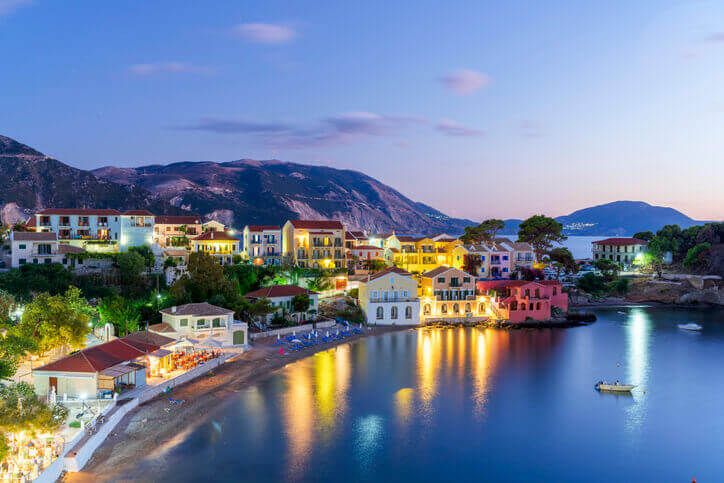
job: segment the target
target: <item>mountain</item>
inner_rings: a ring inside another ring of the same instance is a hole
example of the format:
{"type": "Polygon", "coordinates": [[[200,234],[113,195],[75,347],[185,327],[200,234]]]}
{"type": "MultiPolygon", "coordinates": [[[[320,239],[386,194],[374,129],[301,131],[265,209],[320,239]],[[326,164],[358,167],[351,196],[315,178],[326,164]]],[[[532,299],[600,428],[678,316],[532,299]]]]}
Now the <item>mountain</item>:
{"type": "Polygon", "coordinates": [[[30,211],[45,207],[89,207],[125,209],[142,208],[164,213],[178,211],[178,209],[164,202],[145,190],[115,183],[98,178],[90,172],[71,167],[10,138],[0,135],[0,219],[10,222],[26,218],[30,211]]]}
{"type": "Polygon", "coordinates": [[[444,231],[459,232],[471,221],[451,218],[429,206],[411,200],[392,188],[361,172],[271,160],[265,161],[244,159],[228,162],[183,162],[166,165],[154,165],[135,168],[106,167],[92,172],[101,179],[144,189],[173,205],[211,217],[236,226],[247,224],[282,224],[285,220],[296,218],[319,219],[340,219],[347,227],[377,232],[432,233],[444,231]]]}
{"type": "MultiPolygon", "coordinates": [[[[564,234],[571,236],[631,236],[635,233],[648,230],[655,232],[665,225],[670,224],[676,224],[683,228],[698,224],[707,223],[703,221],[697,221],[672,208],[656,206],[640,201],[618,201],[579,210],[565,216],[560,216],[555,219],[564,225],[564,234]]],[[[517,233],[519,224],[523,220],[511,219],[505,220],[506,226],[504,232],[509,233],[517,233]]]]}
{"type": "Polygon", "coordinates": [[[471,221],[451,218],[429,206],[411,200],[392,188],[360,172],[277,161],[260,161],[245,159],[221,163],[202,161],[128,168],[107,167],[89,171],[74,168],[7,137],[0,136],[0,217],[6,222],[24,218],[33,211],[45,207],[90,207],[123,209],[146,208],[158,214],[192,212],[239,227],[245,224],[280,224],[289,218],[340,219],[351,229],[365,229],[377,232],[396,230],[401,233],[461,232],[471,221]]]}

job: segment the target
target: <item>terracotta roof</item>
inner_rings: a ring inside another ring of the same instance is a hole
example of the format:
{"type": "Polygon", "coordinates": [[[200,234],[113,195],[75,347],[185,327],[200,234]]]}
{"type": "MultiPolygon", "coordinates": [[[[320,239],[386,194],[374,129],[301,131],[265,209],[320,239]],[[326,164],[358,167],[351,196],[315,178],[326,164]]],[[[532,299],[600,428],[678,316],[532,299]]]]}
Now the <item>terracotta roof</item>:
{"type": "Polygon", "coordinates": [[[25,226],[29,228],[33,228],[37,226],[37,221],[35,216],[31,216],[25,223],[25,226]]]}
{"type": "Polygon", "coordinates": [[[148,328],[149,332],[152,332],[157,334],[168,333],[173,333],[177,331],[170,324],[162,322],[157,324],[149,325],[148,328]]]}
{"type": "Polygon", "coordinates": [[[345,238],[348,239],[363,239],[367,238],[367,237],[363,231],[346,231],[345,234],[345,238]]]}
{"type": "Polygon", "coordinates": [[[453,267],[445,266],[440,266],[428,271],[421,274],[421,277],[432,278],[453,269],[453,267]]]}
{"type": "Polygon", "coordinates": [[[37,212],[37,214],[44,215],[95,215],[108,216],[121,215],[120,211],[113,209],[99,209],[77,208],[46,208],[37,212]]]}
{"type": "Polygon", "coordinates": [[[245,297],[254,298],[270,298],[294,296],[304,294],[315,294],[317,293],[295,285],[276,285],[273,286],[261,288],[245,294],[245,297]]]}
{"type": "Polygon", "coordinates": [[[390,267],[378,272],[370,275],[369,280],[374,280],[393,273],[398,275],[410,277],[411,275],[410,273],[400,268],[396,267],[390,267]]]}
{"type": "Polygon", "coordinates": [[[207,231],[198,236],[194,237],[193,240],[206,241],[216,240],[219,241],[239,241],[238,238],[231,235],[225,231],[207,231]]]}
{"type": "Polygon", "coordinates": [[[647,245],[647,242],[645,240],[634,238],[627,238],[624,237],[620,238],[609,238],[602,240],[592,242],[593,244],[598,245],[611,245],[615,246],[636,245],[647,245]]]}
{"type": "Polygon", "coordinates": [[[427,237],[423,237],[403,236],[397,236],[397,238],[400,242],[404,242],[408,243],[413,242],[417,242],[422,240],[426,238],[427,237]]]}
{"type": "Polygon", "coordinates": [[[476,285],[479,290],[486,290],[493,289],[514,287],[518,287],[530,284],[534,284],[538,283],[533,281],[519,280],[488,280],[484,281],[480,281],[476,282],[476,285]]]}
{"type": "MultiPolygon", "coordinates": [[[[108,342],[87,348],[63,358],[45,365],[34,370],[44,371],[92,373],[99,372],[121,363],[133,360],[144,355],[148,352],[152,352],[160,348],[160,345],[150,342],[143,341],[133,337],[128,336],[123,338],[115,339],[108,342]]],[[[162,337],[169,342],[174,342],[170,338],[162,337]]]]}
{"type": "Polygon", "coordinates": [[[53,232],[21,232],[13,231],[12,236],[13,240],[18,241],[57,241],[57,234],[53,232]]]}
{"type": "Polygon", "coordinates": [[[65,244],[60,244],[58,248],[59,249],[59,253],[64,254],[75,254],[84,253],[85,251],[83,248],[71,245],[65,244]]]}
{"type": "Polygon", "coordinates": [[[164,308],[159,311],[165,314],[172,315],[208,316],[233,314],[234,312],[231,310],[217,306],[204,302],[200,303],[193,303],[172,307],[164,308]],[[175,312],[171,309],[175,308],[175,312]]]}
{"type": "Polygon", "coordinates": [[[295,228],[308,229],[344,229],[344,228],[341,222],[336,220],[290,220],[290,222],[295,228]]]}
{"type": "Polygon", "coordinates": [[[274,230],[281,230],[281,227],[277,225],[249,225],[248,224],[247,229],[251,232],[271,231],[274,230]]]}
{"type": "Polygon", "coordinates": [[[382,251],[383,249],[379,247],[372,245],[359,245],[351,248],[351,250],[361,249],[362,250],[375,250],[382,251]]]}
{"type": "Polygon", "coordinates": [[[150,212],[146,210],[127,210],[122,213],[123,215],[136,216],[155,216],[150,212]]]}
{"type": "Polygon", "coordinates": [[[201,224],[201,218],[196,215],[161,215],[155,217],[155,224],[185,225],[194,224],[201,224]]]}
{"type": "MultiPolygon", "coordinates": [[[[145,344],[151,346],[157,346],[161,347],[169,344],[175,342],[175,339],[163,336],[157,333],[142,331],[138,331],[125,336],[123,339],[130,343],[136,343],[145,344]]],[[[161,325],[160,323],[155,325],[161,325]]]]}

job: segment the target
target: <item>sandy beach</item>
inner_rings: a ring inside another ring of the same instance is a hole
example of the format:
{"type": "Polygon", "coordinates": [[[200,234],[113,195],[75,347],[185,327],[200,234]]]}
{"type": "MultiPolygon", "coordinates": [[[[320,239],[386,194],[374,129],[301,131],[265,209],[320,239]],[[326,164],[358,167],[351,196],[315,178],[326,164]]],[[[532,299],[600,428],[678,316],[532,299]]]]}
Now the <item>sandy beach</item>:
{"type": "Polygon", "coordinates": [[[274,346],[275,338],[255,340],[252,348],[213,372],[174,389],[172,398],[185,400],[182,405],[170,407],[166,396],[160,396],[130,412],[120,423],[95,453],[82,472],[66,474],[63,481],[87,482],[110,481],[124,481],[123,475],[132,470],[139,459],[153,457],[176,445],[183,437],[204,421],[204,415],[226,398],[233,397],[235,393],[291,363],[327,349],[373,335],[394,331],[410,329],[406,327],[371,327],[363,334],[352,336],[347,339],[280,355],[279,348],[274,346]]]}

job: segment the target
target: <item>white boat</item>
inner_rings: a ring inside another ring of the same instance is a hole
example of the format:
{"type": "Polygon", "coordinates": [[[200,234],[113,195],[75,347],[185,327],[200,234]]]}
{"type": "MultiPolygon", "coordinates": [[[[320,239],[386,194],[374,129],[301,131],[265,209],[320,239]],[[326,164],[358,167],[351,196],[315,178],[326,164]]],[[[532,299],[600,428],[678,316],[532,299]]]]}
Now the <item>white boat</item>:
{"type": "Polygon", "coordinates": [[[685,324],[678,324],[678,328],[683,330],[694,331],[700,331],[702,330],[702,326],[698,324],[694,323],[689,323],[685,324]]]}
{"type": "Polygon", "coordinates": [[[611,383],[600,381],[595,384],[595,389],[599,391],[620,392],[626,393],[631,392],[632,389],[636,387],[636,385],[622,384],[617,381],[615,383],[611,383]]]}

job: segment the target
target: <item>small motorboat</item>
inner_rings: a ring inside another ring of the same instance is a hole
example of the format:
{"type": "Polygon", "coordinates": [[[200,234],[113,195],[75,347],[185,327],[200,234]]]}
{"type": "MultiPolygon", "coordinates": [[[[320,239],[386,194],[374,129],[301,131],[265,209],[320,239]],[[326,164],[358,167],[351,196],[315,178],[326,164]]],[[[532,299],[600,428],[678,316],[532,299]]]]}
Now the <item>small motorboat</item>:
{"type": "Polygon", "coordinates": [[[618,380],[614,383],[610,383],[603,381],[598,381],[595,386],[595,390],[601,391],[616,392],[627,393],[631,392],[632,389],[636,387],[635,385],[625,384],[621,384],[618,380]]]}
{"type": "Polygon", "coordinates": [[[679,324],[677,325],[679,329],[691,331],[701,331],[703,327],[701,325],[694,323],[688,323],[686,324],[679,324]]]}

